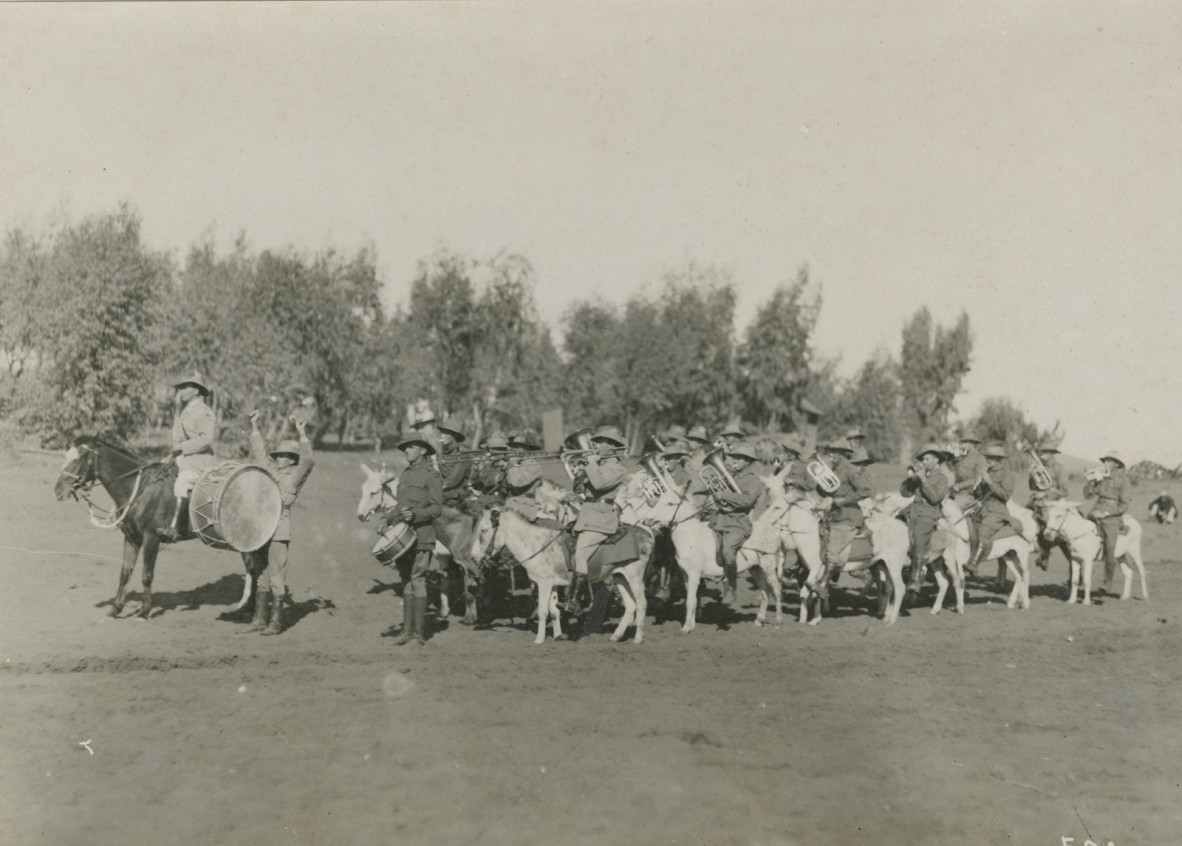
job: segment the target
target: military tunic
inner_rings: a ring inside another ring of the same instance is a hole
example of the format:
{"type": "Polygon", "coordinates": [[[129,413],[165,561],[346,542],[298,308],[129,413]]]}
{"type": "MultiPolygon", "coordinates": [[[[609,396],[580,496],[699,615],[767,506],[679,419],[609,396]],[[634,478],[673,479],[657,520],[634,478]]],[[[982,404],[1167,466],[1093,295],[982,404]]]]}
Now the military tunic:
{"type": "Polygon", "coordinates": [[[1116,546],[1123,523],[1123,516],[1127,511],[1131,496],[1131,490],[1128,478],[1123,468],[1112,471],[1109,477],[1096,482],[1090,482],[1085,486],[1084,497],[1097,496],[1097,501],[1089,512],[1089,518],[1096,522],[1104,542],[1104,555],[1106,570],[1106,583],[1110,580],[1116,566],[1116,546]]]}
{"type": "Polygon", "coordinates": [[[174,459],[179,471],[174,487],[174,495],[179,499],[186,498],[194,485],[203,473],[218,463],[213,451],[216,429],[215,415],[200,395],[188,401],[174,420],[171,432],[172,448],[182,453],[174,459]]]}
{"type": "Polygon", "coordinates": [[[442,484],[438,473],[423,458],[413,465],[407,467],[398,480],[397,505],[387,513],[386,519],[391,522],[400,519],[399,514],[404,508],[412,511],[410,523],[416,534],[416,543],[407,585],[413,595],[426,601],[426,578],[433,565],[433,551],[436,538],[433,521],[442,514],[442,484]]]}
{"type": "Polygon", "coordinates": [[[848,559],[851,545],[857,533],[864,525],[864,517],[859,502],[873,495],[865,472],[860,468],[849,463],[846,458],[833,461],[831,468],[839,480],[839,487],[830,495],[833,506],[829,516],[829,531],[825,557],[827,565],[831,568],[844,566],[848,559]]]}
{"type": "Polygon", "coordinates": [[[283,597],[286,592],[286,570],[290,542],[292,537],[290,512],[314,465],[311,441],[302,438],[299,445],[299,463],[285,468],[280,468],[276,460],[267,452],[261,433],[256,430],[250,434],[249,445],[251,461],[267,470],[276,478],[281,494],[282,510],[280,520],[274,535],[263,547],[252,554],[260,557],[264,563],[264,569],[259,581],[259,591],[270,592],[274,597],[283,597]]]}
{"type": "Polygon", "coordinates": [[[951,492],[957,503],[964,510],[973,500],[973,491],[977,484],[985,477],[987,469],[987,463],[984,457],[973,447],[967,454],[958,460],[953,471],[955,479],[951,492]]]}
{"type": "Polygon", "coordinates": [[[987,468],[982,487],[984,491],[978,528],[980,557],[984,559],[988,557],[993,540],[1005,527],[1012,529],[1011,516],[1007,504],[1014,491],[1014,481],[1012,472],[1001,463],[987,468]]]}
{"type": "Polygon", "coordinates": [[[449,463],[441,465],[442,475],[442,499],[444,504],[457,508],[462,505],[467,495],[468,480],[472,474],[471,462],[464,460],[455,460],[464,455],[460,443],[453,442],[442,449],[442,456],[450,459],[449,463]]]}
{"type": "Polygon", "coordinates": [[[573,527],[577,535],[574,562],[576,574],[587,575],[590,557],[598,547],[619,528],[619,519],[614,500],[616,490],[626,477],[625,469],[617,457],[611,456],[595,461],[588,461],[580,476],[579,491],[586,500],[580,511],[573,527]]]}
{"type": "Polygon", "coordinates": [[[748,464],[733,476],[739,492],[724,491],[712,494],[717,506],[717,512],[709,519],[709,525],[718,535],[719,553],[727,568],[737,568],[737,555],[743,544],[752,534],[751,512],[766,489],[752,465],[748,464]]]}
{"type": "Polygon", "coordinates": [[[938,522],[942,515],[941,507],[950,490],[950,481],[942,465],[928,472],[904,479],[900,489],[903,494],[915,498],[907,514],[911,540],[910,552],[913,569],[911,583],[912,590],[917,591],[922,587],[922,566],[927,561],[930,543],[938,522]]]}

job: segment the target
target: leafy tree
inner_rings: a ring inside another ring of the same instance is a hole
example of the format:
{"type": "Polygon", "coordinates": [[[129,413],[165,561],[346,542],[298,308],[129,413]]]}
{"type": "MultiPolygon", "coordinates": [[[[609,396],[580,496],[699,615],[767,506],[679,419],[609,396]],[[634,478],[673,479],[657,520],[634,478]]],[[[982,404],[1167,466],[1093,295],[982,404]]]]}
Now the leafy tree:
{"type": "Polygon", "coordinates": [[[1028,449],[1038,444],[1047,443],[1057,446],[1064,437],[1059,420],[1050,430],[1042,428],[1027,418],[1024,410],[1008,397],[991,397],[983,401],[976,416],[970,420],[967,428],[973,430],[985,442],[996,442],[1004,444],[1013,452],[1028,449]]]}
{"type": "Polygon", "coordinates": [[[807,395],[812,376],[813,352],[810,341],[821,307],[820,291],[808,296],[809,277],[807,266],[801,269],[794,283],[779,286],[768,302],[759,310],[747,330],[738,358],[745,416],[766,430],[797,429],[800,400],[807,395]]]}
{"type": "Polygon", "coordinates": [[[903,438],[900,410],[901,391],[897,376],[897,364],[882,352],[866,362],[854,377],[842,385],[826,421],[833,432],[838,432],[856,426],[861,428],[867,437],[866,447],[871,456],[881,460],[899,455],[903,438]]]}
{"type": "Polygon", "coordinates": [[[65,441],[83,433],[126,438],[144,426],[151,401],[153,379],[160,361],[162,302],[172,270],[166,256],[149,251],[140,240],[140,219],[126,204],[115,213],[91,218],[56,231],[44,260],[44,277],[38,280],[37,293],[29,302],[37,304],[40,314],[26,340],[36,349],[38,361],[24,423],[51,441],[65,441]]]}
{"type": "Polygon", "coordinates": [[[900,454],[901,460],[907,460],[916,445],[943,437],[947,430],[947,422],[964,377],[969,371],[973,341],[968,316],[962,313],[955,326],[950,329],[938,326],[934,330],[930,313],[926,307],[921,309],[905,324],[899,372],[902,398],[904,438],[900,454]]]}

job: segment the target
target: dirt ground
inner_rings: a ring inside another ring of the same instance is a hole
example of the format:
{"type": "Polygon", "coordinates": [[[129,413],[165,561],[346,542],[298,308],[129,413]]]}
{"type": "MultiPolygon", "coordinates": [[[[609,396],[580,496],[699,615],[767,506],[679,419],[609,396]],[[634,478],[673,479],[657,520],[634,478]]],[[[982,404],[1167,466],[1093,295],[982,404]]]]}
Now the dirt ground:
{"type": "MultiPolygon", "coordinates": [[[[1062,559],[1035,573],[1032,610],[1012,612],[984,582],[972,583],[966,616],[907,611],[893,629],[854,610],[814,627],[753,627],[754,595],[741,592],[741,612],[723,626],[708,605],[696,632],[683,636],[674,620],[651,621],[644,643],[533,643],[522,622],[473,631],[454,619],[422,649],[396,648],[382,634],[400,615],[391,572],[370,558],[374,530],[353,517],[361,476],[355,455],[324,453],[298,505],[289,580],[295,604],[292,627],[279,638],[237,634],[240,623],[223,618],[243,584],[239,557],[189,541],[162,553],[153,589],[160,613],[149,621],[106,617],[117,579],[120,537],[88,525],[83,506],[53,501],[52,486],[60,461],[33,454],[0,471],[0,709],[0,844],[205,844],[438,843],[518,846],[527,841],[565,844],[1061,844],[1168,844],[1182,841],[1182,735],[1177,714],[1182,683],[1182,527],[1144,523],[1151,602],[1102,596],[1089,608],[1064,604],[1062,559]]],[[[1138,487],[1134,513],[1140,518],[1160,484],[1138,487]]],[[[128,610],[138,606],[138,569],[128,610]]]]}

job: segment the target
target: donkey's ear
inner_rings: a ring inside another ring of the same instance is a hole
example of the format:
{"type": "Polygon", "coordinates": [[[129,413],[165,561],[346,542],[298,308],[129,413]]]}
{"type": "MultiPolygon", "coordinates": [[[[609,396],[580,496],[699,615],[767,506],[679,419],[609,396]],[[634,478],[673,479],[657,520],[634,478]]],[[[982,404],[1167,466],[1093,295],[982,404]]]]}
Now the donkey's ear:
{"type": "Polygon", "coordinates": [[[364,462],[359,462],[359,467],[368,477],[373,475],[377,472],[366,463],[364,462]]]}

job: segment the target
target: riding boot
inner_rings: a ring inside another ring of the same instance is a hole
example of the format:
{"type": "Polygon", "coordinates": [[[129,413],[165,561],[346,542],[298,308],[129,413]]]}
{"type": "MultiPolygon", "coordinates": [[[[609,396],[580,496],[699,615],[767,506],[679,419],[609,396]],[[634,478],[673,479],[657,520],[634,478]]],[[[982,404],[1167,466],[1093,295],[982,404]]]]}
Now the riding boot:
{"type": "Polygon", "coordinates": [[[261,633],[266,636],[280,634],[283,630],[282,613],[285,597],[279,594],[272,594],[270,621],[261,633]]]}
{"type": "Polygon", "coordinates": [[[394,642],[394,646],[403,646],[409,643],[414,636],[414,613],[413,608],[415,599],[408,586],[404,591],[402,599],[402,607],[403,615],[402,626],[400,635],[394,642]]]}
{"type": "Polygon", "coordinates": [[[260,591],[256,593],[255,602],[255,607],[253,617],[251,623],[246,627],[238,630],[238,633],[253,633],[263,631],[267,626],[272,595],[270,591],[260,591]]]}
{"type": "Polygon", "coordinates": [[[178,499],[174,511],[170,526],[157,530],[157,534],[162,538],[174,542],[180,540],[180,533],[178,529],[179,518],[183,508],[188,500],[186,499],[178,499]]]}
{"type": "Polygon", "coordinates": [[[566,613],[576,616],[581,615],[582,607],[579,597],[581,587],[588,577],[585,574],[575,573],[572,577],[568,590],[567,600],[565,606],[566,613]]]}
{"type": "Polygon", "coordinates": [[[910,581],[907,591],[911,595],[918,597],[922,589],[925,579],[925,566],[922,561],[918,561],[913,564],[910,581]]]}
{"type": "Polygon", "coordinates": [[[412,607],[413,615],[413,626],[412,643],[423,646],[428,636],[427,632],[428,620],[426,613],[427,607],[426,597],[418,596],[414,598],[412,607]]]}

